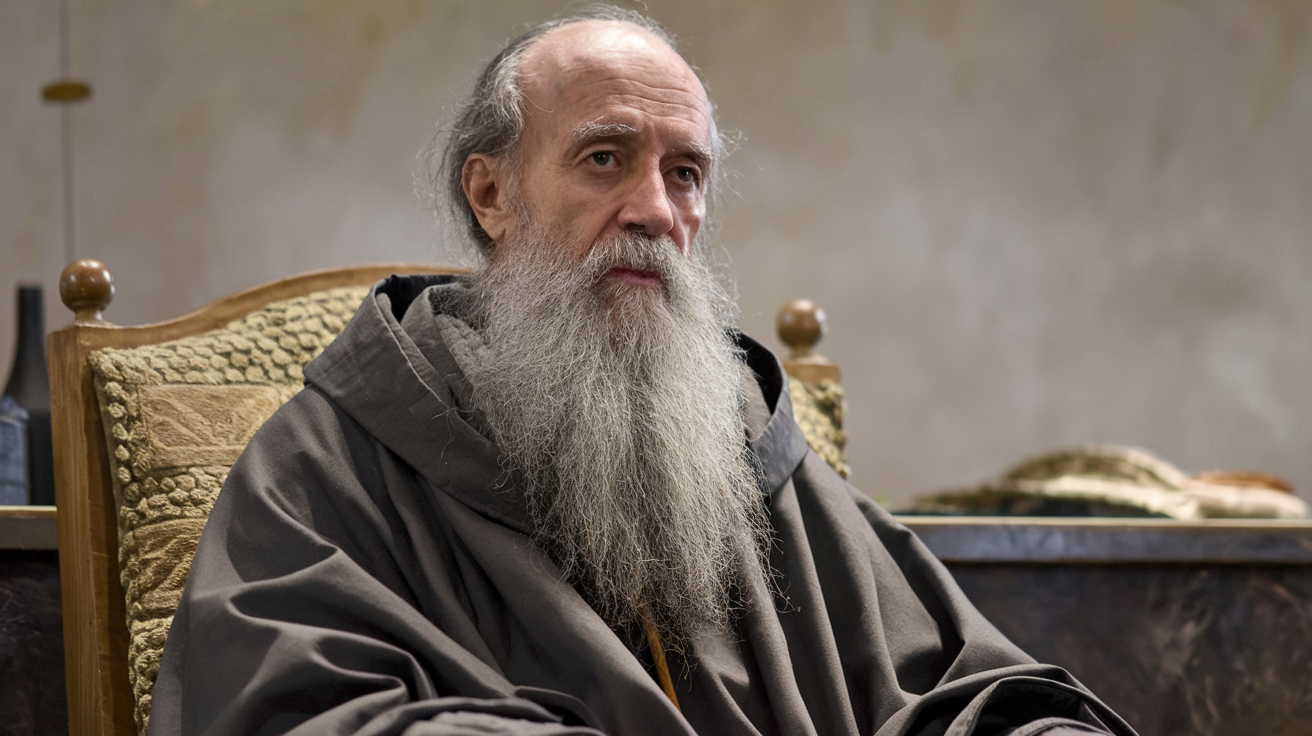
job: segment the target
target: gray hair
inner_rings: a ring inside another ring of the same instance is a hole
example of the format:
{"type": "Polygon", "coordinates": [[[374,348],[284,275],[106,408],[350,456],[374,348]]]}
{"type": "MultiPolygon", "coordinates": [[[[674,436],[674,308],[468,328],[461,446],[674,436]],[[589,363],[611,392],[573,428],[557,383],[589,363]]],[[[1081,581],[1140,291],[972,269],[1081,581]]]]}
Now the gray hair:
{"type": "MultiPolygon", "coordinates": [[[[480,224],[463,190],[462,179],[464,165],[471,155],[480,154],[499,159],[510,166],[512,174],[519,167],[518,149],[525,123],[524,100],[520,83],[520,68],[525,52],[546,33],[566,25],[591,20],[607,20],[628,23],[654,35],[675,50],[674,38],[655,21],[638,12],[607,5],[595,5],[577,14],[541,23],[512,41],[491,60],[479,76],[471,96],[460,108],[439,162],[434,148],[430,153],[430,182],[437,197],[444,188],[447,202],[456,221],[461,222],[482,253],[489,254],[495,244],[480,224]]],[[[711,115],[713,156],[712,171],[708,173],[708,200],[718,189],[718,169],[724,146],[717,132],[712,105],[711,115]]]]}

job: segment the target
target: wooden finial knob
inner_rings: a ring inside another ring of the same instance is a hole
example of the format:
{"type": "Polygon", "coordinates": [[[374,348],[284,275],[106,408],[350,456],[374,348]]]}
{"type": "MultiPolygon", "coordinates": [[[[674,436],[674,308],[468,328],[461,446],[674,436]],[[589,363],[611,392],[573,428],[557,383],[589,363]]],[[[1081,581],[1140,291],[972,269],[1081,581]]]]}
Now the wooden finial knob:
{"type": "Polygon", "coordinates": [[[108,268],[98,260],[90,259],[80,259],[69,264],[61,274],[59,286],[61,298],[66,307],[74,311],[74,322],[101,322],[101,312],[111,303],[114,293],[113,277],[108,268]]]}
{"type": "Polygon", "coordinates": [[[777,315],[777,331],[782,341],[790,347],[792,355],[783,361],[786,372],[791,376],[805,382],[812,383],[826,379],[840,381],[840,373],[838,367],[826,358],[814,353],[815,346],[827,330],[825,311],[809,299],[799,299],[785,305],[777,315]]]}
{"type": "Polygon", "coordinates": [[[791,348],[793,359],[811,357],[814,348],[827,329],[825,312],[809,299],[799,299],[786,304],[780,311],[777,318],[777,330],[781,340],[791,348]]]}

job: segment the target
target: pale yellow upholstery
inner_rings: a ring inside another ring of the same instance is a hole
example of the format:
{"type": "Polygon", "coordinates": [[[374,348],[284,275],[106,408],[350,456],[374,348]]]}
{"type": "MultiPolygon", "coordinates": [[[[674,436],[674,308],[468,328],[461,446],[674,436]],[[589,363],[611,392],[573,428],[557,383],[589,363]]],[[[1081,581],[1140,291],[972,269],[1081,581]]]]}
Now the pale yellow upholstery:
{"type": "Polygon", "coordinates": [[[167,632],[187,578],[196,544],[228,471],[258,427],[303,385],[302,367],[319,353],[341,330],[369,290],[366,286],[333,288],[270,304],[222,328],[199,335],[130,349],[101,348],[90,356],[107,441],[119,524],[119,560],[129,636],[128,656],[137,728],[144,734],[149,717],[151,694],[167,632]]]}
{"type": "Polygon", "coordinates": [[[850,469],[846,456],[847,433],[844,428],[845,396],[841,383],[831,379],[808,382],[789,376],[789,386],[794,408],[795,419],[812,449],[845,479],[850,477],[850,469]]]}

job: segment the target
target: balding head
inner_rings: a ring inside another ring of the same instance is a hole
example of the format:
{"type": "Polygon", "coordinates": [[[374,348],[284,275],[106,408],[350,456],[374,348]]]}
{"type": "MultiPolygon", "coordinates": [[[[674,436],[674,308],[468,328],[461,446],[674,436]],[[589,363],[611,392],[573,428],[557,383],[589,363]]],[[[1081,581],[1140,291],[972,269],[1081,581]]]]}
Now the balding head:
{"type": "Polygon", "coordinates": [[[600,70],[612,77],[632,80],[636,84],[656,79],[660,85],[676,84],[679,89],[693,91],[691,98],[679,101],[699,108],[704,112],[706,125],[710,126],[710,106],[703,87],[696,74],[664,37],[626,21],[604,20],[583,20],[550,30],[525,49],[520,66],[519,83],[531,114],[533,110],[550,111],[570,94],[575,86],[589,83],[591,74],[600,70]]]}
{"type": "Polygon", "coordinates": [[[434,184],[445,187],[452,211],[484,253],[490,252],[496,241],[481,224],[464,188],[464,169],[471,156],[484,156],[501,163],[509,173],[523,166],[522,146],[528,122],[534,111],[553,111],[561,96],[577,90],[583,72],[603,65],[641,85],[641,77],[657,68],[675,72],[696,97],[685,102],[697,105],[705,123],[708,160],[703,185],[706,196],[715,192],[721,147],[714,123],[713,110],[695,73],[674,49],[671,37],[652,20],[634,12],[602,6],[584,15],[545,22],[511,42],[484,70],[453,128],[438,170],[433,171],[434,184]]]}

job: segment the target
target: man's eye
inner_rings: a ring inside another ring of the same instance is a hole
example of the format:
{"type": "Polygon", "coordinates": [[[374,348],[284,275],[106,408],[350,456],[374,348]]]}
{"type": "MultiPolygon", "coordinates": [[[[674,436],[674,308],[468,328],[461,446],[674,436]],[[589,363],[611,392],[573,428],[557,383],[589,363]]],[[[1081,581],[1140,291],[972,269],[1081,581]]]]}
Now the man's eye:
{"type": "Polygon", "coordinates": [[[690,167],[677,167],[674,171],[674,176],[680,181],[686,183],[696,183],[698,179],[697,172],[696,170],[690,167]]]}
{"type": "Polygon", "coordinates": [[[599,151],[591,154],[590,159],[593,163],[599,166],[606,166],[613,162],[614,157],[612,153],[604,151],[599,151]]]}

